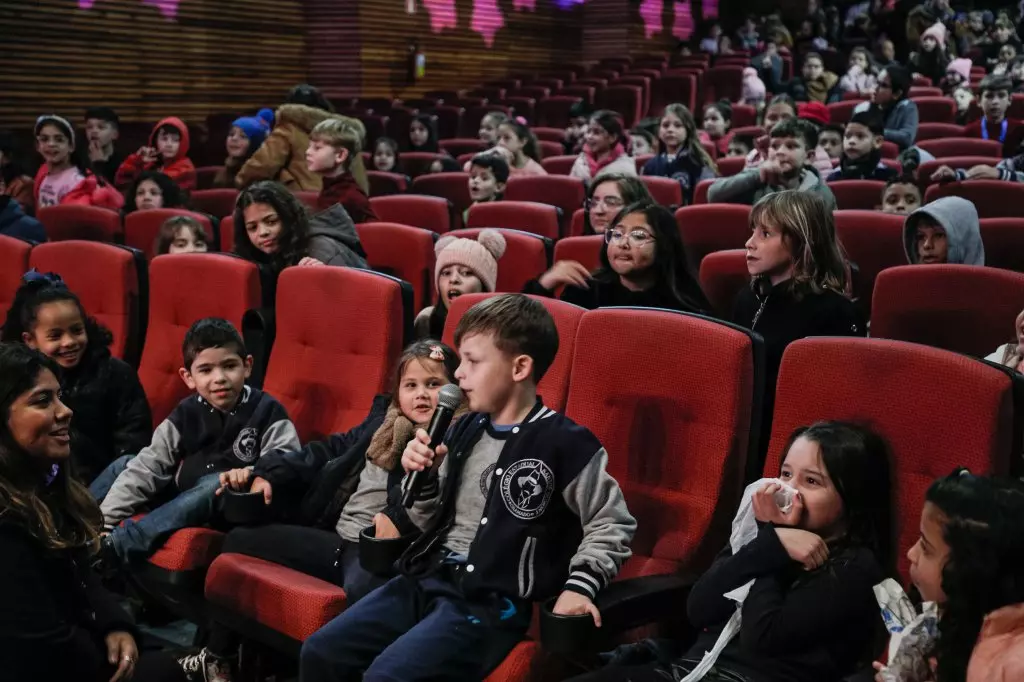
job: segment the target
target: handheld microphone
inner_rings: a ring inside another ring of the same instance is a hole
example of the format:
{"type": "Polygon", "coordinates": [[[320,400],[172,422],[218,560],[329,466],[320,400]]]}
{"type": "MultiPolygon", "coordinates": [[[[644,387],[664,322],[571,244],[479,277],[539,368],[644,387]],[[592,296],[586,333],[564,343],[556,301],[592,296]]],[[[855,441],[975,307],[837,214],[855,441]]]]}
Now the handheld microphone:
{"type": "MultiPolygon", "coordinates": [[[[447,384],[441,388],[438,394],[438,402],[427,429],[430,440],[429,446],[432,450],[441,444],[455,413],[462,401],[463,393],[456,384],[447,384]]],[[[409,472],[403,494],[402,503],[405,508],[411,508],[423,485],[428,474],[428,470],[409,472]]]]}

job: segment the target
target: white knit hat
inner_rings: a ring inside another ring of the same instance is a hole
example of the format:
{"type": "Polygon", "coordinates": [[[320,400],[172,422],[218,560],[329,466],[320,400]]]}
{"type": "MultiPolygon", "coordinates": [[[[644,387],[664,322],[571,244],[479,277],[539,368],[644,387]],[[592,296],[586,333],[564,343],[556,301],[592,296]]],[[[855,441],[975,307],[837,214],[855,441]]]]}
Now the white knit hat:
{"type": "Polygon", "coordinates": [[[443,269],[454,264],[462,265],[472,271],[482,282],[486,291],[491,292],[495,291],[497,272],[497,260],[505,253],[506,242],[502,234],[495,229],[485,228],[478,235],[476,240],[451,236],[444,236],[434,245],[437,258],[435,268],[435,285],[443,269]]]}

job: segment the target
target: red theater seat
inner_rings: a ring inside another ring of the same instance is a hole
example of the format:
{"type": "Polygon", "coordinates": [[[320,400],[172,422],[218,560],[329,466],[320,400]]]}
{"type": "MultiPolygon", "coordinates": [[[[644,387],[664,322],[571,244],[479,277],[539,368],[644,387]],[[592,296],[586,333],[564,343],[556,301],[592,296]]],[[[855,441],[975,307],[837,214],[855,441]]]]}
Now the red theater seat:
{"type": "Polygon", "coordinates": [[[746,163],[746,157],[723,157],[716,161],[718,168],[720,177],[729,177],[738,174],[744,170],[746,163]]]}
{"type": "Polygon", "coordinates": [[[32,247],[30,243],[14,238],[0,235],[0,310],[7,311],[13,301],[15,294],[21,283],[21,277],[29,268],[29,257],[32,247]]]}
{"type": "Polygon", "coordinates": [[[219,219],[233,214],[239,191],[235,189],[209,189],[192,192],[189,198],[189,203],[194,210],[202,212],[219,219]]]}
{"type": "Polygon", "coordinates": [[[297,190],[299,191],[292,191],[296,198],[312,212],[317,212],[317,201],[319,196],[319,192],[313,191],[297,190]]]}
{"type": "MultiPolygon", "coordinates": [[[[506,251],[498,262],[498,273],[496,287],[497,292],[520,292],[527,282],[538,277],[546,271],[550,264],[551,240],[536,234],[513,229],[499,228],[506,241],[506,251]]],[[[475,239],[482,228],[470,228],[453,231],[453,236],[475,239]]]]}
{"type": "Polygon", "coordinates": [[[705,70],[704,75],[704,104],[724,99],[731,101],[740,101],[742,94],[742,78],[743,66],[718,66],[705,70]]]}
{"type": "Polygon", "coordinates": [[[716,251],[743,248],[751,233],[749,219],[751,207],[747,206],[727,204],[690,205],[679,209],[674,213],[688,259],[693,269],[697,271],[703,258],[708,254],[716,251]]]}
{"type": "Polygon", "coordinates": [[[919,121],[922,123],[954,123],[956,108],[956,102],[950,97],[939,96],[941,97],[917,97],[910,100],[916,104],[919,112],[919,121]]]}
{"type": "Polygon", "coordinates": [[[191,393],[177,373],[182,364],[181,345],[187,330],[195,321],[208,317],[218,317],[228,320],[241,332],[244,312],[261,306],[261,290],[257,266],[253,263],[225,254],[177,254],[157,256],[149,266],[150,305],[147,338],[138,370],[138,374],[150,404],[155,426],[162,422],[178,403],[191,393]],[[217,296],[211,296],[210,291],[217,291],[217,296]]]}
{"type": "Polygon", "coordinates": [[[555,241],[560,235],[558,208],[550,205],[527,201],[504,201],[480,203],[470,206],[466,224],[467,228],[497,227],[518,230],[542,236],[555,241]]]}
{"type": "Polygon", "coordinates": [[[732,249],[708,253],[701,261],[699,271],[699,280],[702,288],[717,315],[722,319],[732,319],[735,299],[741,290],[749,284],[750,276],[747,269],[745,249],[732,249]]]}
{"type": "Polygon", "coordinates": [[[569,237],[584,236],[584,232],[586,219],[586,209],[581,208],[574,211],[570,225],[569,233],[569,237]]]}
{"type": "Polygon", "coordinates": [[[625,128],[631,128],[641,118],[644,97],[642,88],[634,85],[618,85],[612,84],[602,90],[598,91],[596,97],[598,106],[604,109],[608,109],[619,113],[622,117],[625,128]]]}
{"type": "Polygon", "coordinates": [[[323,438],[329,434],[348,430],[363,420],[375,395],[387,390],[390,374],[404,344],[404,336],[411,318],[411,289],[393,278],[370,271],[336,267],[296,268],[283,270],[277,284],[276,334],[263,388],[283,404],[296,427],[302,442],[323,438]]]}
{"type": "Polygon", "coordinates": [[[979,165],[995,166],[1001,159],[988,156],[958,156],[956,157],[947,157],[924,162],[920,164],[917,175],[919,184],[923,192],[932,182],[931,177],[941,166],[948,166],[954,170],[959,169],[968,170],[973,167],[979,165]]]}
{"type": "Polygon", "coordinates": [[[439,141],[440,148],[451,156],[456,157],[469,153],[477,153],[486,150],[488,147],[487,143],[477,138],[454,138],[450,139],[443,139],[439,141]]]}
{"type": "Polygon", "coordinates": [[[86,312],[113,333],[113,341],[110,350],[113,355],[131,362],[137,361],[142,327],[140,317],[141,306],[139,265],[133,250],[110,244],[75,240],[37,245],[32,249],[29,258],[29,267],[44,272],[55,272],[61,275],[70,290],[78,295],[86,312]]]}
{"type": "Polygon", "coordinates": [[[409,179],[404,174],[387,172],[373,171],[367,171],[367,175],[370,189],[370,196],[384,196],[404,193],[408,187],[409,179]]]}
{"type": "Polygon", "coordinates": [[[918,127],[916,138],[916,142],[920,143],[924,141],[954,138],[960,138],[964,135],[963,126],[947,123],[921,123],[918,127]]]}
{"type": "Polygon", "coordinates": [[[929,203],[943,196],[960,196],[973,202],[978,211],[979,218],[1018,217],[1021,213],[1021,207],[1024,203],[1024,184],[1007,182],[996,180],[973,180],[969,181],[933,185],[929,186],[925,194],[924,203],[929,203]]]}
{"type": "Polygon", "coordinates": [[[907,264],[902,235],[905,216],[865,210],[841,210],[834,214],[837,237],[842,245],[849,260],[857,266],[859,272],[855,275],[854,296],[866,303],[870,302],[878,273],[887,268],[907,264]]]}
{"type": "Polygon", "coordinates": [[[196,189],[201,190],[212,189],[217,174],[225,168],[222,166],[203,166],[196,169],[196,189]]]}
{"type": "Polygon", "coordinates": [[[708,190],[715,180],[715,178],[708,178],[710,179],[703,180],[698,183],[694,191],[692,205],[707,204],[708,202],[707,198],[708,190]]]}
{"type": "MultiPolygon", "coordinates": [[[[572,93],[564,93],[551,96],[538,100],[535,111],[537,125],[564,128],[568,123],[570,109],[582,98],[572,93]]],[[[591,98],[594,96],[591,89],[591,98]]]]}
{"type": "Polygon", "coordinates": [[[426,152],[402,152],[400,156],[399,165],[405,174],[414,179],[421,175],[430,173],[431,165],[436,161],[447,157],[445,154],[426,152]]]}
{"type": "Polygon", "coordinates": [[[600,265],[600,253],[605,247],[603,235],[588,235],[563,238],[555,244],[553,261],[569,260],[579,262],[591,272],[596,271],[600,265]]]}
{"type": "Polygon", "coordinates": [[[827,183],[834,196],[839,210],[864,210],[871,211],[881,206],[883,193],[886,183],[882,181],[872,180],[841,180],[827,183]]]}
{"type": "Polygon", "coordinates": [[[855,108],[862,103],[861,101],[847,100],[831,103],[827,105],[830,112],[830,118],[832,123],[839,124],[845,124],[849,122],[855,108]]]}
{"type": "Polygon", "coordinates": [[[544,158],[541,162],[542,167],[551,175],[569,175],[574,164],[577,158],[575,155],[566,155],[562,156],[556,156],[544,158]]]}
{"type": "Polygon", "coordinates": [[[156,255],[155,249],[161,226],[168,219],[175,216],[186,216],[194,218],[201,224],[206,235],[208,244],[216,244],[210,219],[205,215],[182,209],[150,209],[139,210],[129,214],[125,217],[124,230],[124,240],[126,245],[137,249],[143,253],[148,261],[156,255]]]}
{"type": "Polygon", "coordinates": [[[118,212],[101,207],[85,205],[59,205],[38,209],[37,219],[42,223],[49,241],[81,240],[113,243],[121,241],[122,235],[121,217],[118,212]]]}
{"type": "Polygon", "coordinates": [[[640,179],[648,189],[651,195],[657,203],[667,208],[675,208],[683,205],[683,197],[682,186],[679,180],[671,178],[651,176],[641,176],[640,179]]]}
{"type": "Polygon", "coordinates": [[[413,180],[411,192],[418,194],[440,197],[450,202],[454,215],[455,225],[461,225],[464,211],[469,208],[472,203],[468,187],[469,173],[463,172],[445,172],[425,175],[418,177],[413,180]]]}
{"type": "Polygon", "coordinates": [[[583,205],[586,197],[586,187],[580,178],[566,176],[549,175],[545,176],[518,176],[509,179],[504,196],[504,200],[542,203],[554,206],[561,211],[560,233],[566,232],[573,213],[583,205]]]}
{"type": "Polygon", "coordinates": [[[1024,273],[1024,217],[1014,218],[987,218],[979,220],[982,239],[986,253],[986,266],[1005,269],[1024,273]]]}
{"type": "Polygon", "coordinates": [[[433,272],[435,260],[434,245],[437,235],[431,231],[400,224],[375,222],[355,225],[360,241],[367,254],[367,261],[372,269],[395,276],[407,282],[412,286],[414,310],[418,311],[431,304],[433,295],[433,272]]]}
{"type": "MultiPolygon", "coordinates": [[[[538,391],[547,407],[560,412],[564,410],[568,396],[570,373],[574,352],[577,330],[586,310],[556,299],[541,297],[532,297],[544,305],[554,319],[559,338],[558,351],[554,360],[538,386],[538,391]]],[[[457,325],[462,316],[471,306],[495,294],[468,294],[457,298],[453,303],[446,320],[442,341],[455,349],[454,333],[457,325]]]]}
{"type": "Polygon", "coordinates": [[[872,336],[914,342],[980,357],[987,356],[1006,341],[1024,299],[1024,274],[991,267],[958,265],[906,265],[885,270],[878,276],[872,301],[872,336]]]}
{"type": "Polygon", "coordinates": [[[1002,144],[996,140],[988,140],[962,137],[956,138],[949,137],[941,139],[932,139],[918,142],[917,146],[933,155],[937,159],[943,159],[947,157],[970,156],[982,156],[991,158],[994,164],[1002,157],[1002,144]]]}
{"type": "Polygon", "coordinates": [[[449,200],[438,197],[410,194],[370,198],[370,203],[379,221],[404,224],[429,230],[441,234],[452,230],[451,207],[449,200]]]}
{"type": "Polygon", "coordinates": [[[186,580],[194,580],[203,574],[211,563],[220,552],[224,538],[224,533],[208,528],[194,527],[179,530],[173,533],[148,559],[147,573],[151,576],[158,576],[167,582],[177,583],[186,580]]]}
{"type": "Polygon", "coordinates": [[[908,583],[906,552],[919,536],[919,522],[926,489],[934,479],[947,476],[956,466],[965,466],[976,474],[1007,474],[1011,454],[1019,456],[1019,443],[1012,443],[1013,420],[1012,381],[1006,373],[967,357],[937,349],[886,339],[817,338],[798,340],[786,348],[779,373],[769,453],[764,474],[777,476],[785,442],[794,429],[821,420],[849,420],[869,425],[887,439],[891,445],[898,539],[897,557],[902,578],[908,583]],[[941,424],[953,428],[935,428],[941,424]]]}

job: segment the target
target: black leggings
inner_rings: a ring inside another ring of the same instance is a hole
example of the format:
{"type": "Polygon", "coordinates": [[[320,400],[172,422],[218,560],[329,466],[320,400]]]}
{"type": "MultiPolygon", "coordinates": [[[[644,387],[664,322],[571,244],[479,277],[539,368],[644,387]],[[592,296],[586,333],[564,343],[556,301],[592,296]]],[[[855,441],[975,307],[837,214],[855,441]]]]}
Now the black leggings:
{"type": "MultiPolygon", "coordinates": [[[[630,666],[610,666],[576,677],[572,678],[570,682],[666,682],[681,679],[696,667],[699,661],[686,659],[678,661],[675,665],[670,668],[657,663],[653,663],[630,666]]],[[[740,675],[714,668],[703,678],[703,682],[746,682],[746,678],[740,675]]]]}

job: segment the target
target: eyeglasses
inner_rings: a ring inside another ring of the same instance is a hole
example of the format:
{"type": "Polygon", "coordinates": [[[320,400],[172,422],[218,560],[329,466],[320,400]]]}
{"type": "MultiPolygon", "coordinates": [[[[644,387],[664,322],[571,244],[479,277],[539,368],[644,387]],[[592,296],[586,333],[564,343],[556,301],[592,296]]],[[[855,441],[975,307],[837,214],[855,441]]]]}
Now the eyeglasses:
{"type": "Polygon", "coordinates": [[[655,241],[655,238],[649,233],[643,230],[633,230],[628,233],[618,228],[613,230],[607,230],[604,234],[605,242],[611,244],[620,244],[627,239],[631,247],[641,248],[655,241]]]}
{"type": "Polygon", "coordinates": [[[624,202],[622,198],[613,196],[587,199],[584,206],[588,211],[602,204],[609,209],[617,209],[624,206],[624,202]]]}
{"type": "Polygon", "coordinates": [[[878,88],[882,88],[891,89],[892,86],[891,83],[882,81],[877,81],[876,86],[878,88]]]}

